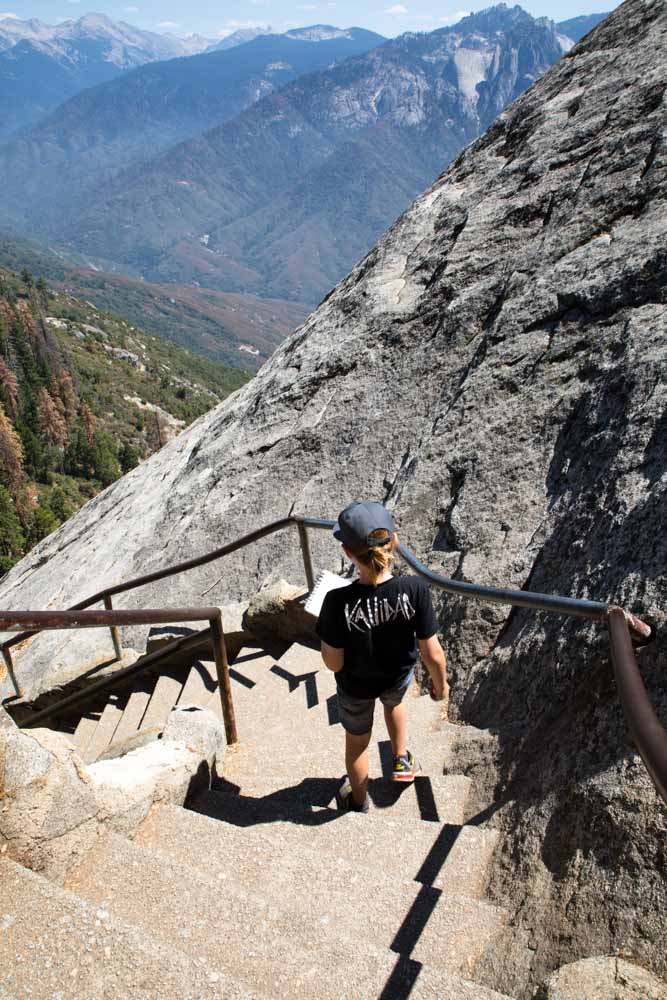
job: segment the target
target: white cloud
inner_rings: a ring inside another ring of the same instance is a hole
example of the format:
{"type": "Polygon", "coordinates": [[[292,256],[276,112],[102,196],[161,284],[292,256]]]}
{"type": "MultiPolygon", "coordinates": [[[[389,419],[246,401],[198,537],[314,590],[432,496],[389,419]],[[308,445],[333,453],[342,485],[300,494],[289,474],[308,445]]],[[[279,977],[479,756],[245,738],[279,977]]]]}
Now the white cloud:
{"type": "Polygon", "coordinates": [[[4,19],[13,19],[20,20],[19,16],[15,13],[11,12],[0,12],[0,21],[4,19]]]}
{"type": "Polygon", "coordinates": [[[453,13],[449,15],[442,16],[438,19],[439,23],[448,24],[452,24],[456,23],[465,17],[469,16],[470,12],[465,10],[461,10],[453,13]]]}
{"type": "Polygon", "coordinates": [[[158,22],[157,26],[159,29],[166,30],[171,30],[176,29],[180,27],[179,23],[167,20],[167,21],[158,22]]]}
{"type": "Polygon", "coordinates": [[[304,4],[300,5],[297,5],[297,9],[304,11],[315,11],[319,9],[317,5],[311,4],[304,4]]]}
{"type": "Polygon", "coordinates": [[[128,13],[138,13],[140,9],[136,6],[131,5],[126,7],[125,10],[128,13]]]}
{"type": "Polygon", "coordinates": [[[403,4],[397,3],[388,8],[383,12],[393,15],[403,15],[408,13],[407,8],[403,4]]]}

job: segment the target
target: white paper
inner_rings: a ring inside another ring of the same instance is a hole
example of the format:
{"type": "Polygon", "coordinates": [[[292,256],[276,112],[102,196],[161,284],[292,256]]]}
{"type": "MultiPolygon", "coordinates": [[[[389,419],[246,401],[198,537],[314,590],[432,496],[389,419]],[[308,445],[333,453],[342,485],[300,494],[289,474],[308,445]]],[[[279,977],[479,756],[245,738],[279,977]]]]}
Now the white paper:
{"type": "Polygon", "coordinates": [[[320,613],[324,599],[327,593],[335,589],[350,585],[354,580],[350,578],[344,578],[327,570],[323,570],[318,575],[313,588],[305,604],[305,611],[318,618],[320,613]]]}

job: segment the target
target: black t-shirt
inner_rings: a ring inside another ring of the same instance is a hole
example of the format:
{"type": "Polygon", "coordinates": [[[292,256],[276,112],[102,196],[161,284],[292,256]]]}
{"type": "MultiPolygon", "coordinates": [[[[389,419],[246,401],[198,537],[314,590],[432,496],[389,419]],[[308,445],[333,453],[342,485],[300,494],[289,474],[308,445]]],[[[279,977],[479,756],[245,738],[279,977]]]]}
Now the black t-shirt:
{"type": "Polygon", "coordinates": [[[377,696],[406,678],[417,660],[417,639],[430,638],[439,630],[427,584],[420,577],[398,576],[374,586],[355,583],[329,592],[325,597],[317,625],[317,635],[330,646],[344,649],[344,667],[336,675],[337,683],[348,695],[364,698],[377,696]]]}

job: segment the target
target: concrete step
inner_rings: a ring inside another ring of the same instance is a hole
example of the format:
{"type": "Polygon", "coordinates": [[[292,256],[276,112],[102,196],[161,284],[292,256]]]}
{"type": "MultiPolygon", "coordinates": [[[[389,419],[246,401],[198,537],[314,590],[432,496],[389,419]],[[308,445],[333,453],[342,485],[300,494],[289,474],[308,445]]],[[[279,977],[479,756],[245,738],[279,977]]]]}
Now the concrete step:
{"type": "Polygon", "coordinates": [[[457,894],[461,892],[474,899],[483,899],[486,892],[491,861],[499,840],[500,834],[496,829],[467,826],[463,826],[444,862],[438,874],[432,881],[432,885],[450,894],[457,894]]]}
{"type": "MultiPolygon", "coordinates": [[[[245,800],[261,800],[268,808],[272,801],[287,806],[291,801],[317,808],[325,806],[334,807],[335,795],[343,780],[345,767],[343,742],[340,737],[329,741],[330,745],[317,746],[305,741],[294,747],[292,742],[284,752],[280,746],[273,746],[274,757],[270,757],[271,749],[265,751],[244,743],[225,755],[219,791],[228,791],[245,800]]],[[[376,809],[393,815],[443,823],[462,824],[470,780],[464,775],[445,776],[425,766],[413,783],[400,783],[391,781],[392,756],[390,743],[385,740],[369,744],[369,796],[376,809]]]]}
{"type": "Polygon", "coordinates": [[[396,872],[398,844],[400,849],[400,869],[408,879],[431,884],[439,872],[461,829],[459,824],[422,822],[385,810],[371,808],[368,814],[342,814],[323,807],[331,796],[332,780],[326,783],[306,780],[290,789],[288,794],[283,791],[264,797],[252,797],[225,791],[211,791],[192,801],[191,809],[237,829],[243,828],[242,836],[249,841],[255,833],[268,829],[278,839],[280,854],[298,853],[304,840],[319,853],[346,858],[356,864],[365,865],[370,855],[376,868],[391,874],[396,872]]]}
{"type": "Polygon", "coordinates": [[[152,694],[151,698],[140,725],[140,729],[150,729],[154,727],[163,728],[169,714],[179,699],[183,686],[183,676],[176,674],[172,675],[165,673],[159,677],[152,694]]]}
{"type": "MultiPolygon", "coordinates": [[[[273,837],[270,825],[260,827],[250,839],[239,835],[238,828],[176,806],[170,805],[154,809],[135,836],[135,842],[150,850],[156,850],[210,877],[212,872],[225,884],[230,879],[256,891],[262,891],[280,897],[285,894],[293,901],[297,892],[307,897],[304,902],[313,897],[325,898],[331,894],[332,876],[337,892],[344,885],[364,885],[367,878],[367,867],[360,872],[356,863],[344,857],[325,857],[303,838],[298,851],[283,851],[281,842],[273,837]]],[[[491,857],[498,838],[497,830],[462,827],[451,844],[430,884],[451,896],[466,896],[477,899],[482,898],[491,857]]],[[[414,892],[420,886],[400,867],[390,874],[376,868],[372,875],[374,886],[381,892],[385,906],[400,885],[411,886],[414,892]]],[[[378,918],[377,914],[371,918],[374,923],[378,918]]]]}
{"type": "Polygon", "coordinates": [[[113,742],[118,743],[128,738],[138,731],[152,695],[156,681],[154,675],[150,674],[137,679],[129,699],[115,733],[113,742]]]}
{"type": "Polygon", "coordinates": [[[400,957],[379,946],[381,939],[400,947],[412,961],[423,962],[426,955],[437,960],[451,996],[452,977],[473,953],[475,958],[502,927],[502,912],[478,902],[448,899],[431,889],[400,886],[394,891],[395,925],[387,914],[375,922],[370,916],[391,909],[373,889],[372,858],[366,860],[367,877],[357,888],[339,884],[334,877],[325,891],[302,906],[292,904],[290,896],[257,895],[228,878],[223,884],[214,871],[206,876],[157,852],[152,852],[111,834],[101,839],[84,865],[68,879],[68,885],[94,905],[103,907],[117,917],[148,929],[167,947],[171,945],[220,965],[232,976],[253,982],[260,992],[279,997],[358,998],[381,994],[400,957]],[[438,895],[437,899],[416,898],[420,894],[438,895]],[[354,916],[363,910],[365,919],[354,916]]]}
{"type": "MultiPolygon", "coordinates": [[[[338,724],[335,675],[324,668],[319,652],[295,643],[278,659],[258,648],[244,646],[232,669],[232,688],[241,742],[245,743],[266,732],[274,723],[282,727],[284,732],[290,732],[294,721],[319,722],[328,728],[340,731],[338,724]]],[[[441,723],[441,707],[426,697],[408,697],[407,702],[412,725],[420,737],[423,732],[435,733],[441,723]]],[[[221,711],[217,691],[208,706],[220,717],[221,711]]],[[[375,714],[376,724],[382,726],[382,707],[378,702],[375,714]]]]}
{"type": "MultiPolygon", "coordinates": [[[[345,769],[344,756],[345,737],[342,728],[326,725],[322,718],[297,713],[294,717],[281,717],[261,725],[257,723],[241,732],[240,744],[235,752],[226,755],[223,770],[224,778],[243,789],[246,794],[263,795],[294,784],[295,779],[333,777],[343,775],[345,769]]],[[[419,764],[423,775],[437,776],[442,774],[445,755],[445,744],[439,734],[423,733],[420,726],[411,720],[409,724],[409,745],[419,764]]],[[[373,737],[368,749],[370,777],[392,776],[393,754],[383,721],[376,720],[373,737]]]]}
{"type": "Polygon", "coordinates": [[[189,671],[186,682],[181,692],[178,702],[180,706],[193,705],[199,707],[205,707],[210,700],[215,689],[217,681],[214,673],[209,669],[211,665],[201,660],[196,660],[189,671]]]}
{"type": "Polygon", "coordinates": [[[207,998],[250,1000],[259,996],[255,989],[247,989],[217,969],[187,955],[172,944],[166,948],[145,932],[116,919],[104,908],[90,905],[75,895],[11,861],[0,861],[0,882],[2,889],[0,904],[0,993],[13,998],[31,997],[35,1000],[79,1000],[112,1000],[131,997],[135,1000],[200,1000],[207,998]]]}
{"type": "Polygon", "coordinates": [[[82,755],[84,762],[88,764],[96,761],[113,740],[115,732],[122,716],[124,699],[116,693],[110,693],[109,698],[96,727],[82,755]]]}
{"type": "Polygon", "coordinates": [[[77,725],[72,738],[75,746],[82,757],[84,755],[97,727],[99,721],[99,717],[96,713],[90,715],[86,714],[81,717],[77,725]]]}

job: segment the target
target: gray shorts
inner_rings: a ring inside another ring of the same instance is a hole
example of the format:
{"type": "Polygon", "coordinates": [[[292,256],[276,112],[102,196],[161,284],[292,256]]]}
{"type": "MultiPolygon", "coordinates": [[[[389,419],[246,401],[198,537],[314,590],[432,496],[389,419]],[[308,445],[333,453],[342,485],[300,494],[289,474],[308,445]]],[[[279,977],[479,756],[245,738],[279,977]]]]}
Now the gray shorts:
{"type": "MultiPolygon", "coordinates": [[[[338,686],[337,690],[339,721],[344,729],[351,734],[360,736],[370,732],[373,724],[374,709],[376,698],[360,698],[349,695],[338,686]]],[[[402,701],[414,678],[414,671],[411,671],[408,677],[395,686],[383,692],[378,697],[382,704],[389,707],[395,707],[402,701]]]]}

